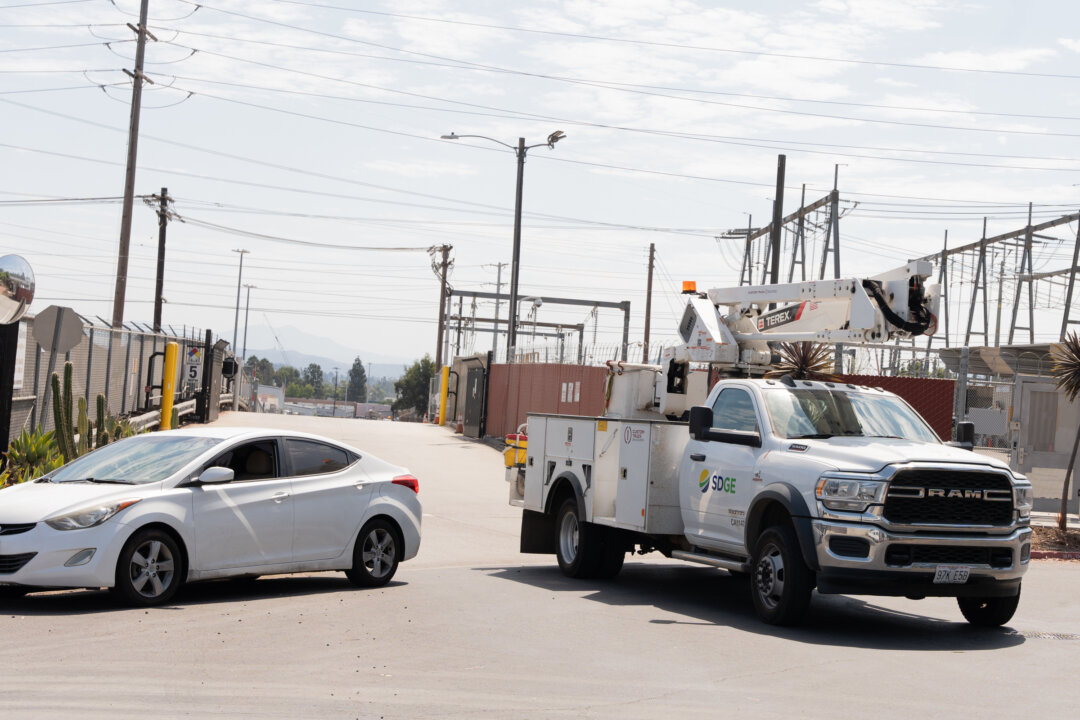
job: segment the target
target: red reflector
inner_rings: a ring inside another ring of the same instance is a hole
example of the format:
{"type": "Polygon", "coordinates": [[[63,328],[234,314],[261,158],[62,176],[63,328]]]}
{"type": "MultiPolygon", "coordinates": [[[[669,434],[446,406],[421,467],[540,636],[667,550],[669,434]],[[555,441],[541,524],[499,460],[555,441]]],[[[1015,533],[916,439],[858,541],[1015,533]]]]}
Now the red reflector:
{"type": "Polygon", "coordinates": [[[419,486],[418,479],[411,475],[400,475],[393,478],[392,483],[406,487],[418,494],[419,490],[419,486]]]}

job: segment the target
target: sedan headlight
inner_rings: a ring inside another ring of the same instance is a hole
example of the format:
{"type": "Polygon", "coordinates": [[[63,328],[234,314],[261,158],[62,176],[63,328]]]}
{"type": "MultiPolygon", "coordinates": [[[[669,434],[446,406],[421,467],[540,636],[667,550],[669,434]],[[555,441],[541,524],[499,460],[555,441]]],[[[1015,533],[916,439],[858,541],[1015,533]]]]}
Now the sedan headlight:
{"type": "Polygon", "coordinates": [[[126,500],[98,505],[60,516],[48,519],[44,522],[56,530],[71,530],[91,528],[105,522],[120,511],[137,503],[139,499],[126,500]]]}
{"type": "Polygon", "coordinates": [[[872,504],[880,504],[883,500],[887,485],[885,482],[844,478],[826,477],[820,479],[816,488],[816,495],[826,508],[833,510],[863,512],[872,504]]]}
{"type": "Polygon", "coordinates": [[[1029,519],[1033,505],[1033,490],[1031,485],[1014,485],[1015,508],[1018,512],[1020,519],[1029,519]]]}

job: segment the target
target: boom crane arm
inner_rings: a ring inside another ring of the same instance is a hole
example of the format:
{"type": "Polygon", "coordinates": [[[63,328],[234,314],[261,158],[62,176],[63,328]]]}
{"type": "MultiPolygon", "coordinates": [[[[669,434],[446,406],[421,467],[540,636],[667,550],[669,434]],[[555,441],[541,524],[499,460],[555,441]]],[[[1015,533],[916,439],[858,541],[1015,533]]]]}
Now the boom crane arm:
{"type": "Polygon", "coordinates": [[[783,284],[719,288],[691,295],[678,329],[682,343],[664,351],[657,372],[653,407],[664,415],[681,415],[691,405],[686,396],[700,394],[691,390],[690,363],[708,363],[728,375],[743,376],[767,372],[775,360],[770,343],[804,341],[853,345],[888,342],[891,338],[931,335],[936,331],[939,295],[937,285],[926,281],[933,276],[933,263],[920,260],[867,279],[851,278],[783,284]]]}

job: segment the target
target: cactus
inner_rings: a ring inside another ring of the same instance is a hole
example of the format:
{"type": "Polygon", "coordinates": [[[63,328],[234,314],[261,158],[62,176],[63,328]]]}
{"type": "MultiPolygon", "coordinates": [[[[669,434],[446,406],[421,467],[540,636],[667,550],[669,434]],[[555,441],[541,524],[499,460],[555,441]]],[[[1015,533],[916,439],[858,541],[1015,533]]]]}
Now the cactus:
{"type": "Polygon", "coordinates": [[[170,427],[174,429],[179,428],[179,410],[174,406],[171,411],[170,420],[170,427]]]}
{"type": "Polygon", "coordinates": [[[91,448],[91,430],[87,415],[87,403],[85,397],[79,397],[78,402],[77,425],[78,432],[77,451],[78,456],[86,454],[91,448]]]}
{"type": "Polygon", "coordinates": [[[108,443],[108,433],[106,429],[105,419],[106,413],[106,399],[104,395],[99,393],[96,399],[96,423],[95,425],[97,432],[95,440],[95,447],[100,447],[108,443]]]}
{"type": "Polygon", "coordinates": [[[66,435],[66,442],[71,454],[66,460],[68,462],[78,456],[74,436],[73,397],[72,387],[73,383],[73,365],[69,360],[64,367],[63,390],[63,400],[62,407],[64,418],[64,432],[66,435]]]}
{"type": "Polygon", "coordinates": [[[53,373],[50,379],[53,398],[53,413],[55,429],[55,439],[61,455],[65,463],[75,458],[74,444],[71,438],[72,431],[71,424],[65,425],[65,415],[62,402],[60,379],[58,373],[53,373]]]}

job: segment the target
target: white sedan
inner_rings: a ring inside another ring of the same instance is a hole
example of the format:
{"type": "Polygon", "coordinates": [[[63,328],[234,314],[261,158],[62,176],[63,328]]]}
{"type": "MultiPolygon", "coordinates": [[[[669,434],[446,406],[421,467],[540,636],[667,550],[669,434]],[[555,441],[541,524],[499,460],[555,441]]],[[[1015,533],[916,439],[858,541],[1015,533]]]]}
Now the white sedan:
{"type": "Polygon", "coordinates": [[[318,436],[295,432],[237,428],[198,428],[141,435],[106,445],[39,479],[0,491],[0,584],[15,592],[37,588],[107,587],[126,602],[140,606],[167,603],[185,581],[313,571],[342,570],[355,585],[378,587],[391,581],[400,562],[416,556],[420,541],[421,510],[417,479],[406,470],[351,447],[318,436]]]}

